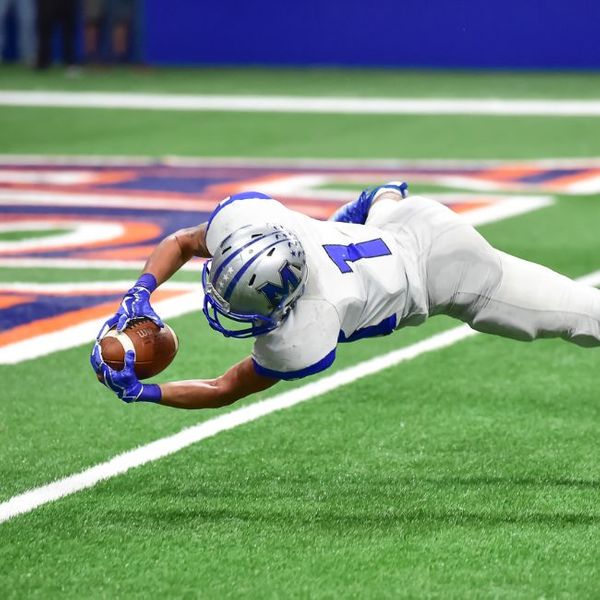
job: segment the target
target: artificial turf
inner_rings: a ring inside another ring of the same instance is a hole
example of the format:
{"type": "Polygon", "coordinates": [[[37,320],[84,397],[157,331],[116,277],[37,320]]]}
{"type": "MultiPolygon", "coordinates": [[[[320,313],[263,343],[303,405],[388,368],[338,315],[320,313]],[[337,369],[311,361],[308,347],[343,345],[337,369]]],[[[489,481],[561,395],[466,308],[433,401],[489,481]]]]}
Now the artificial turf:
{"type": "MultiPolygon", "coordinates": [[[[0,595],[7,598],[104,597],[270,597],[595,598],[598,592],[600,528],[598,353],[555,341],[525,344],[479,335],[333,391],[304,404],[232,430],[90,489],[0,525],[0,595]]],[[[370,158],[529,158],[600,155],[599,119],[476,117],[326,117],[318,115],[263,115],[0,108],[0,152],[66,154],[179,154],[253,156],[324,156],[370,158]]],[[[180,412],[155,406],[122,404],[96,382],[87,362],[87,345],[12,366],[0,366],[3,396],[0,408],[0,501],[213,416],[216,412],[180,412]]],[[[495,246],[576,277],[600,268],[599,196],[558,197],[554,206],[480,228],[495,246]]],[[[199,312],[171,320],[181,339],[181,351],[164,378],[213,377],[250,350],[249,342],[227,340],[208,330],[199,312]]],[[[167,71],[149,75],[145,89],[161,91],[247,91],[258,73],[224,72],[199,83],[195,73],[167,71]]],[[[437,317],[421,327],[340,347],[335,370],[427,337],[456,323],[437,317]]],[[[492,76],[437,75],[374,73],[379,78],[409,77],[419,94],[434,93],[453,83],[454,95],[484,96],[501,89],[492,76]]],[[[591,97],[597,92],[595,78],[547,76],[518,75],[507,94],[568,96],[591,97]]],[[[0,269],[1,281],[84,281],[134,278],[132,271],[0,269]]],[[[315,83],[320,74],[298,72],[279,75],[288,93],[349,93],[352,71],[315,83]]],[[[47,88],[120,89],[123,74],[65,83],[58,72],[37,80],[47,88]]],[[[15,70],[0,84],[4,87],[33,87],[31,75],[15,70]]],[[[278,385],[260,398],[305,382],[278,385]]],[[[372,75],[355,75],[358,90],[372,75]]],[[[277,82],[274,72],[265,72],[262,82],[277,82]]]]}
{"type": "MultiPolygon", "coordinates": [[[[340,597],[593,597],[598,574],[598,538],[597,425],[600,413],[591,376],[597,358],[591,353],[557,344],[521,345],[481,336],[328,394],[301,406],[230,432],[3,525],[4,538],[12,541],[3,547],[4,588],[28,596],[59,595],[77,598],[83,591],[103,597],[150,595],[224,597],[340,597]]],[[[164,417],[157,406],[152,417],[134,407],[125,418],[114,417],[109,435],[99,427],[87,445],[116,447],[115,432],[130,428],[130,446],[139,439],[136,429],[152,427],[158,436],[164,417]]],[[[81,420],[95,419],[98,409],[81,407],[81,420]]]]}
{"type": "Polygon", "coordinates": [[[301,96],[319,95],[342,96],[461,97],[492,98],[492,97],[594,99],[600,98],[600,74],[594,72],[476,71],[458,71],[328,68],[291,69],[215,68],[188,69],[158,68],[84,69],[76,76],[57,68],[42,72],[5,65],[0,73],[0,89],[78,91],[122,91],[151,93],[296,95],[301,96]]]}
{"type": "Polygon", "coordinates": [[[192,112],[165,112],[124,110],[4,107],[0,111],[1,150],[6,153],[73,155],[77,154],[140,155],[162,156],[172,154],[195,156],[374,158],[466,158],[528,159],[562,157],[587,157],[597,154],[600,136],[600,119],[586,117],[564,118],[522,117],[371,115],[359,116],[347,115],[192,112]]]}

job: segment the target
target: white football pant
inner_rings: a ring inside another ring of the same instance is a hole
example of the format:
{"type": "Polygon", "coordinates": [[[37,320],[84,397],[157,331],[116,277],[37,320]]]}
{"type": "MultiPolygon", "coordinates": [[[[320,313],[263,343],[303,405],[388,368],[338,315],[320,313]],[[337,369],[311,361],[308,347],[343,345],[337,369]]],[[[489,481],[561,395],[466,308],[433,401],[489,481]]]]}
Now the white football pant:
{"type": "Polygon", "coordinates": [[[406,248],[407,235],[418,257],[423,285],[427,292],[430,315],[443,314],[457,318],[469,324],[475,330],[525,341],[543,338],[559,337],[585,347],[600,346],[600,290],[580,284],[545,267],[510,255],[495,249],[470,225],[460,216],[445,206],[431,199],[416,196],[401,200],[382,198],[373,204],[366,224],[397,232],[406,248]]]}

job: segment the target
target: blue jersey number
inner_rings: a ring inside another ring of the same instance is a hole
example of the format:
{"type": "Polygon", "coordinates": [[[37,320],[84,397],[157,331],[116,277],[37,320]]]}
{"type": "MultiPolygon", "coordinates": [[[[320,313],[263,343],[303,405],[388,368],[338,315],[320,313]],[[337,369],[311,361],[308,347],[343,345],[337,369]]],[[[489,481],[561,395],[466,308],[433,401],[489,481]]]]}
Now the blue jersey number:
{"type": "Polygon", "coordinates": [[[391,251],[382,239],[379,238],[358,243],[346,245],[334,244],[322,245],[325,251],[342,273],[351,273],[353,271],[349,263],[355,262],[359,260],[384,256],[391,255],[391,251]]]}

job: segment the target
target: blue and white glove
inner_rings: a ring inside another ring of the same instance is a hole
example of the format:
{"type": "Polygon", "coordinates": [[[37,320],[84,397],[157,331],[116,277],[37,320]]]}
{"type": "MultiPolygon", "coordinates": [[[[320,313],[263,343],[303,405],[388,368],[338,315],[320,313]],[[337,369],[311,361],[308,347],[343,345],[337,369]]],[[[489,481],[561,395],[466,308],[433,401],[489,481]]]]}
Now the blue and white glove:
{"type": "Polygon", "coordinates": [[[161,328],[164,327],[164,323],[153,309],[150,303],[150,296],[157,286],[156,278],[152,274],[144,273],[129,291],[124,296],[118,311],[104,323],[100,331],[97,336],[97,340],[101,339],[110,329],[116,325],[119,332],[123,331],[131,321],[135,319],[148,318],[161,328]]]}
{"type": "Polygon", "coordinates": [[[91,365],[101,382],[109,388],[123,401],[127,403],[138,402],[151,402],[158,403],[161,399],[161,392],[160,387],[156,384],[142,384],[138,379],[134,370],[135,354],[132,350],[125,353],[124,368],[120,371],[115,370],[108,366],[103,360],[99,343],[95,342],[93,350],[90,359],[91,365]]]}
{"type": "Polygon", "coordinates": [[[360,224],[365,224],[372,204],[375,197],[386,190],[400,192],[402,198],[406,198],[408,191],[408,184],[404,182],[390,182],[380,186],[365,189],[357,199],[342,206],[328,219],[331,221],[360,224]]]}

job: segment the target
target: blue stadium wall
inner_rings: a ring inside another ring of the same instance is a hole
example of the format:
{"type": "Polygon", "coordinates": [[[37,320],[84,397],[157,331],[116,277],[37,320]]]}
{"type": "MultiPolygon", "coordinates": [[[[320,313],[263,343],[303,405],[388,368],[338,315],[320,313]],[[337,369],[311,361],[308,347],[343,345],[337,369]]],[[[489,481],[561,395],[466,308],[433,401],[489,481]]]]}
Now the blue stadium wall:
{"type": "Polygon", "coordinates": [[[146,0],[145,29],[145,59],[150,64],[204,65],[320,65],[430,67],[451,68],[600,69],[600,0],[331,0],[261,0],[254,2],[243,0],[218,0],[214,2],[199,0],[146,0]]]}

